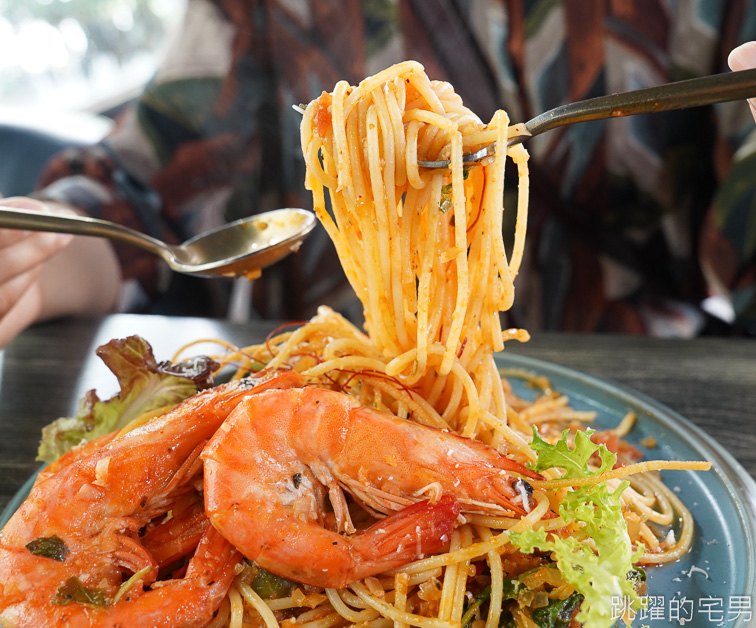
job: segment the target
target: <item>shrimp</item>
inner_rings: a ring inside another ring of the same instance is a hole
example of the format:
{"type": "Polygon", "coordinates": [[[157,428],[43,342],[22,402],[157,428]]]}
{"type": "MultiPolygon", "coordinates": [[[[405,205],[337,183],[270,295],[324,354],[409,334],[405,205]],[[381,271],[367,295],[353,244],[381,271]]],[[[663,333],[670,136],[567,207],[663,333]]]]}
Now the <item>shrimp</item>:
{"type": "Polygon", "coordinates": [[[141,544],[150,552],[160,568],[168,567],[194,550],[205,532],[209,523],[204,510],[204,505],[200,496],[196,494],[190,494],[185,497],[178,499],[172,506],[169,516],[164,517],[161,521],[149,524],[145,529],[145,533],[140,537],[141,544]]]}
{"type": "MultiPolygon", "coordinates": [[[[209,621],[233,579],[234,569],[241,557],[231,544],[205,523],[198,549],[183,579],[155,583],[160,563],[139,540],[140,530],[167,512],[177,501],[195,494],[203,466],[198,454],[222,423],[243,399],[273,387],[300,386],[304,383],[295,372],[285,372],[271,378],[239,380],[197,394],[170,411],[133,430],[116,437],[90,453],[74,456],[55,473],[35,485],[29,496],[0,533],[0,624],[5,626],[101,626],[150,625],[195,626],[209,621]],[[62,604],[70,586],[102,603],[94,606],[80,603],[62,604]],[[30,543],[42,541],[56,545],[54,556],[33,554],[30,543]],[[138,580],[116,604],[112,602],[128,574],[139,574],[138,580]]],[[[183,527],[187,533],[195,534],[198,523],[191,515],[183,527]]],[[[171,551],[161,559],[171,559],[171,551]]],[[[184,548],[175,548],[179,556],[184,548]]]]}
{"type": "Polygon", "coordinates": [[[56,592],[49,598],[50,590],[38,591],[49,578],[49,569],[60,577],[65,577],[51,559],[47,558],[35,565],[32,572],[25,563],[24,549],[16,549],[12,555],[17,560],[5,563],[34,575],[35,582],[28,582],[25,600],[4,606],[0,619],[5,628],[28,627],[40,628],[50,626],[70,628],[144,626],[180,626],[184,627],[203,626],[208,623],[224,598],[237,572],[235,568],[240,558],[239,552],[209,525],[189,563],[185,578],[162,581],[160,587],[147,592],[137,588],[127,591],[118,603],[107,605],[101,588],[84,587],[77,575],[62,581],[56,592]]]}
{"type": "Polygon", "coordinates": [[[346,394],[315,388],[264,391],[240,403],[200,454],[204,462],[205,510],[213,526],[242,553],[268,571],[302,583],[341,589],[351,582],[399,566],[426,554],[443,550],[461,512],[523,513],[512,501],[517,496],[510,471],[535,478],[540,476],[482,443],[366,408],[346,394]],[[390,515],[356,534],[345,503],[344,489],[371,511],[390,515]],[[335,529],[329,529],[323,505],[326,492],[334,509],[335,529]],[[422,501],[424,491],[436,498],[422,501]]]}
{"type": "Polygon", "coordinates": [[[118,435],[117,430],[89,441],[87,441],[71,449],[55,460],[40,470],[35,479],[34,484],[36,485],[40,483],[59,472],[63,468],[71,464],[77,460],[81,459],[92,453],[96,450],[105,445],[118,435]]]}

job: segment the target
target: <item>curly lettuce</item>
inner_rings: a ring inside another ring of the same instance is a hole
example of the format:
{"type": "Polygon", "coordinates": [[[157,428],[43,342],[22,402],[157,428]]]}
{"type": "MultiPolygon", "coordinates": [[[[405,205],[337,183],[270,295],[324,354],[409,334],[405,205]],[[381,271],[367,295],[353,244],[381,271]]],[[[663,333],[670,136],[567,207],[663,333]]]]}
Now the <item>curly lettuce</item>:
{"type": "MultiPolygon", "coordinates": [[[[588,628],[609,628],[615,624],[617,602],[628,600],[632,608],[639,609],[640,599],[634,587],[634,564],[644,552],[642,545],[634,553],[622,511],[620,497],[629,482],[623,481],[613,492],[603,483],[581,487],[568,493],[559,505],[559,514],[567,524],[573,524],[575,535],[563,537],[538,530],[510,534],[512,545],[526,553],[532,553],[536,550],[551,552],[564,579],[583,597],[576,619],[588,628]]],[[[590,440],[592,430],[576,432],[573,449],[569,447],[567,439],[569,430],[565,430],[559,440],[553,444],[543,441],[535,429],[532,445],[539,458],[532,468],[539,472],[552,468],[562,468],[566,478],[579,478],[599,474],[612,468],[616,462],[616,455],[590,440]],[[601,464],[598,470],[592,471],[587,465],[597,452],[601,464]]]]}
{"type": "Polygon", "coordinates": [[[113,340],[97,349],[96,353],[117,378],[120,388],[120,392],[107,400],[101,400],[93,389],[88,391],[80,403],[75,416],[59,418],[44,428],[38,451],[38,459],[50,463],[79,444],[99,437],[125,426],[134,419],[145,413],[162,407],[174,405],[198,392],[213,385],[213,373],[218,365],[207,357],[199,357],[176,364],[166,361],[156,362],[151,345],[140,336],[131,336],[124,339],[113,340]]]}

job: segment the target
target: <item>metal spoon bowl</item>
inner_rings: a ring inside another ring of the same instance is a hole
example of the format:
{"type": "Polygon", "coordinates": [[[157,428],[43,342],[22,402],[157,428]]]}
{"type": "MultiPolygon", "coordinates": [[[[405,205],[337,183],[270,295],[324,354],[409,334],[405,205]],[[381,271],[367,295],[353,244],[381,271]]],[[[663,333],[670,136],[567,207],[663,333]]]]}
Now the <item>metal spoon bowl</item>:
{"type": "Polygon", "coordinates": [[[173,270],[185,274],[209,277],[219,276],[255,278],[260,270],[296,251],[317,223],[313,212],[297,208],[278,209],[236,221],[194,237],[179,245],[172,245],[129,228],[104,220],[86,217],[45,213],[1,206],[0,211],[0,228],[53,232],[106,238],[126,243],[143,249],[161,257],[173,270]]]}

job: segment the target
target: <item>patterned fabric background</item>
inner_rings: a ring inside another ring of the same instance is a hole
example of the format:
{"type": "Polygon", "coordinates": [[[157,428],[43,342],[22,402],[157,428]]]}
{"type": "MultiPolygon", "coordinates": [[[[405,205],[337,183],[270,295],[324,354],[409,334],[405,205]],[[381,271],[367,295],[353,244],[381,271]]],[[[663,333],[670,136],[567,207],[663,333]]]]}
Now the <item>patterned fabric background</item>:
{"type": "MultiPolygon", "coordinates": [[[[278,207],[312,205],[303,186],[304,167],[299,144],[299,116],[290,105],[308,102],[343,78],[353,83],[403,58],[420,60],[431,78],[450,81],[466,103],[484,119],[503,106],[515,123],[567,102],[726,70],[726,56],[735,45],[756,38],[756,6],[745,0],[327,0],[189,0],[182,31],[151,84],[103,145],[63,154],[46,170],[40,194],[78,203],[92,213],[176,242],[234,218],[278,207]]],[[[558,129],[527,142],[532,168],[531,214],[526,264],[517,282],[518,295],[508,323],[529,328],[687,336],[705,332],[756,333],[756,241],[754,125],[745,102],[715,107],[581,124],[558,129]]],[[[254,285],[254,311],[262,317],[303,319],[325,302],[359,321],[360,309],[321,228],[298,253],[265,272],[254,285]]],[[[123,309],[146,310],[170,279],[152,256],[118,245],[125,280],[123,309]]],[[[179,313],[224,315],[229,285],[204,281],[185,285],[179,313]]]]}

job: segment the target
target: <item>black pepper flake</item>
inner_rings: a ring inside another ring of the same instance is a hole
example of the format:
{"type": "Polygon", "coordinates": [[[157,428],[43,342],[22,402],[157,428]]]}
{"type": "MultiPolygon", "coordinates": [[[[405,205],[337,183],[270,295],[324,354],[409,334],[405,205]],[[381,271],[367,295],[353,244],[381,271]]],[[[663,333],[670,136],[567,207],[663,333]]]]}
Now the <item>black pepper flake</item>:
{"type": "Polygon", "coordinates": [[[301,483],[302,479],[302,474],[300,473],[295,473],[292,477],[292,482],[293,480],[294,487],[298,489],[301,483]]]}

